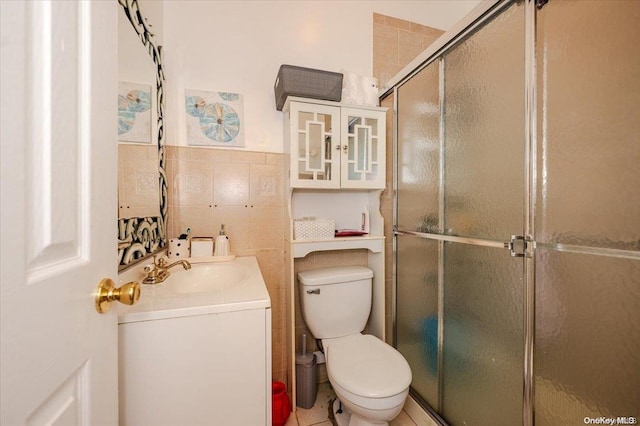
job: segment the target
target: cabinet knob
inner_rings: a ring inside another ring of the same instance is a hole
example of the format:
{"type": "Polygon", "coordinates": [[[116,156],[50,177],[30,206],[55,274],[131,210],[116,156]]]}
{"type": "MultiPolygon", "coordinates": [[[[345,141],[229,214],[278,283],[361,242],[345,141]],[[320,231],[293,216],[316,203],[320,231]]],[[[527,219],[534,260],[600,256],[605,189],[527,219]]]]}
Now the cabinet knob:
{"type": "Polygon", "coordinates": [[[335,148],[335,149],[339,151],[341,149],[340,145],[336,145],[335,148]]]}
{"type": "Polygon", "coordinates": [[[343,150],[345,153],[348,152],[348,145],[343,145],[343,150]]]}

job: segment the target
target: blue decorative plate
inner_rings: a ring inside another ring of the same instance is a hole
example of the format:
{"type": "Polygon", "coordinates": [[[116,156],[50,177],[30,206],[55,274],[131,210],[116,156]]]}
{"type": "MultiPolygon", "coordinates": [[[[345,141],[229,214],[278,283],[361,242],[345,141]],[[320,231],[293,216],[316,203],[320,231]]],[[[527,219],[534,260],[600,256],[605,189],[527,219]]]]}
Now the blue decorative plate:
{"type": "Polygon", "coordinates": [[[222,103],[206,104],[203,115],[200,118],[200,125],[204,135],[208,138],[218,142],[230,142],[237,136],[240,130],[240,121],[237,113],[232,108],[222,103]]]}
{"type": "Polygon", "coordinates": [[[136,117],[136,113],[144,112],[150,109],[151,105],[150,93],[139,90],[133,90],[128,92],[126,96],[118,95],[118,135],[121,135],[130,131],[135,123],[136,117]]]}

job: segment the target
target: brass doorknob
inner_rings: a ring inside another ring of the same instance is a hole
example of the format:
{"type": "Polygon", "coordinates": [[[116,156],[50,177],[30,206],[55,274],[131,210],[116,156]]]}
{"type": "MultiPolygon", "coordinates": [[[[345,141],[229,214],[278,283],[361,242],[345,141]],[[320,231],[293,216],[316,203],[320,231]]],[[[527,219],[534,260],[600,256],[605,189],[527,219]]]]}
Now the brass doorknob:
{"type": "Polygon", "coordinates": [[[101,280],[96,291],[95,302],[95,306],[98,313],[103,313],[109,310],[112,301],[118,301],[124,304],[131,305],[137,303],[140,297],[140,284],[137,282],[130,282],[118,288],[115,287],[113,280],[106,278],[101,280]]]}

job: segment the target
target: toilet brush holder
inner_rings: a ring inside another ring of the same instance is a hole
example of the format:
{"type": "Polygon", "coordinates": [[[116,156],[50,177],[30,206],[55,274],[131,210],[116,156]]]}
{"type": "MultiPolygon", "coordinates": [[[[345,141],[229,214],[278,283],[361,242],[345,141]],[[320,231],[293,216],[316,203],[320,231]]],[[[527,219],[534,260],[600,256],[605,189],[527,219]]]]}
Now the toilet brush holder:
{"type": "Polygon", "coordinates": [[[302,353],[296,355],[296,405],[302,408],[309,409],[313,407],[317,396],[317,360],[315,355],[310,352],[306,352],[306,335],[302,335],[302,353]]]}

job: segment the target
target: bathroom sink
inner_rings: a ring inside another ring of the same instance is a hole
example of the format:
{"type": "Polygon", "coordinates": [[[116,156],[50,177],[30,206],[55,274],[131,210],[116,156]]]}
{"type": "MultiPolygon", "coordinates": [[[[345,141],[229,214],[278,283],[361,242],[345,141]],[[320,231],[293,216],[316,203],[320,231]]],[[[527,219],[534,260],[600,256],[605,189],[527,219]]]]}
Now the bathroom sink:
{"type": "MultiPolygon", "coordinates": [[[[231,261],[218,261],[214,258],[189,258],[192,267],[188,271],[176,266],[170,270],[170,276],[162,283],[151,285],[142,285],[140,299],[137,305],[118,307],[118,320],[120,324],[138,321],[145,321],[234,311],[270,307],[270,298],[256,258],[253,256],[237,257],[231,261]]],[[[132,281],[141,282],[146,275],[141,265],[119,275],[119,285],[132,281]]]]}
{"type": "Polygon", "coordinates": [[[171,276],[167,279],[166,284],[174,287],[175,293],[194,293],[218,291],[225,290],[240,285],[249,278],[249,273],[247,269],[233,264],[215,263],[202,263],[198,264],[192,264],[192,268],[188,270],[177,269],[171,272],[171,276]]]}

